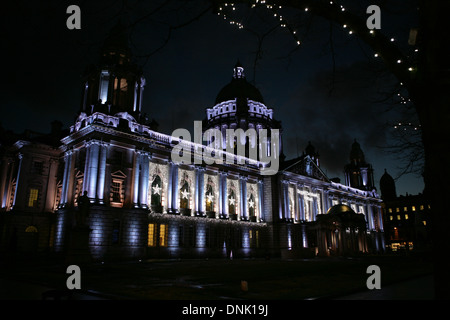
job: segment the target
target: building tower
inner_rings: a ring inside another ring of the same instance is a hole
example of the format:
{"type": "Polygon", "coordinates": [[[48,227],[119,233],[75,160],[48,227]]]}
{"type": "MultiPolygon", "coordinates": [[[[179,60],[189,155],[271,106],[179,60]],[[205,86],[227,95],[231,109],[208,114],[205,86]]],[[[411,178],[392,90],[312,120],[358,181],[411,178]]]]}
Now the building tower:
{"type": "Polygon", "coordinates": [[[315,148],[311,143],[309,140],[308,145],[305,149],[305,154],[309,156],[310,156],[311,160],[313,160],[316,165],[319,166],[320,166],[320,164],[319,160],[320,156],[318,152],[317,152],[315,148]]]}
{"type": "MultiPolygon", "coordinates": [[[[235,138],[234,141],[229,140],[228,143],[229,150],[239,148],[240,146],[245,148],[247,157],[249,148],[257,148],[259,156],[263,151],[261,146],[264,142],[268,154],[274,146],[271,142],[271,129],[279,129],[279,135],[278,137],[280,158],[283,159],[282,144],[282,133],[281,122],[274,119],[274,114],[273,109],[267,107],[259,90],[253,85],[246,80],[244,67],[238,61],[233,69],[233,74],[231,82],[226,85],[221,89],[216,98],[215,105],[211,108],[206,108],[206,118],[203,122],[203,130],[214,129],[218,129],[222,133],[223,141],[221,147],[225,150],[227,146],[226,129],[241,129],[246,133],[255,130],[257,139],[253,139],[247,135],[243,135],[240,140],[235,138]],[[267,129],[267,139],[260,134],[260,129],[267,129]]],[[[207,138],[208,143],[212,141],[211,138],[207,138]]]]}
{"type": "Polygon", "coordinates": [[[371,191],[375,189],[372,165],[366,162],[364,154],[361,148],[359,143],[355,140],[351,147],[350,158],[350,163],[346,165],[344,170],[345,178],[345,185],[362,190],[371,191]]]}
{"type": "Polygon", "coordinates": [[[141,122],[141,113],[143,93],[145,84],[142,69],[132,62],[132,55],[128,43],[128,37],[123,26],[119,22],[111,30],[101,49],[100,61],[97,65],[88,67],[85,73],[81,108],[80,112],[88,116],[96,112],[114,115],[120,113],[125,113],[132,116],[136,121],[141,122]]]}
{"type": "Polygon", "coordinates": [[[385,172],[383,175],[380,180],[380,188],[381,196],[384,201],[388,201],[393,200],[397,198],[395,182],[391,175],[389,175],[385,168],[385,172]]]}

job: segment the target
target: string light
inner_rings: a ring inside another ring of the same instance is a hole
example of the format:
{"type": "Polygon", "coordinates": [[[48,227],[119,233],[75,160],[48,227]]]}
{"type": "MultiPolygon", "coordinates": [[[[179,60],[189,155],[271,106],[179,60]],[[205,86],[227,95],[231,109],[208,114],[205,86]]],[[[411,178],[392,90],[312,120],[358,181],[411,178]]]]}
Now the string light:
{"type": "MultiPolygon", "coordinates": [[[[301,44],[300,40],[296,37],[297,31],[292,29],[287,23],[280,12],[274,11],[282,8],[282,5],[273,5],[269,3],[266,4],[266,0],[255,0],[251,7],[251,8],[255,8],[259,5],[264,5],[265,8],[273,11],[273,15],[275,18],[279,17],[280,27],[284,28],[288,28],[294,37],[297,45],[301,44]]],[[[225,12],[230,6],[232,11],[236,11],[235,3],[224,3],[225,8],[219,6],[219,12],[217,13],[219,16],[222,15],[225,21],[228,18],[225,12]]],[[[232,19],[228,19],[230,25],[238,26],[239,29],[243,29],[245,25],[232,19]]],[[[305,8],[305,11],[308,11],[308,8],[305,8]]],[[[332,1],[329,3],[332,4],[332,1]]]]}

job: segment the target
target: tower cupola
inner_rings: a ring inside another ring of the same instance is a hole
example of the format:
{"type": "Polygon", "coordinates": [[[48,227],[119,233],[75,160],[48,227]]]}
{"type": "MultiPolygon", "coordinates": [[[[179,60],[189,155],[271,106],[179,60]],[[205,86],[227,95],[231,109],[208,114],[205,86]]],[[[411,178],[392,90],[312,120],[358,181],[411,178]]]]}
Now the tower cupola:
{"type": "Polygon", "coordinates": [[[114,115],[120,113],[126,113],[133,117],[139,122],[141,115],[142,102],[145,83],[142,69],[132,62],[132,54],[128,42],[128,36],[125,28],[120,22],[112,28],[101,49],[101,55],[98,64],[89,68],[85,74],[83,97],[81,111],[88,115],[97,112],[114,115]]]}

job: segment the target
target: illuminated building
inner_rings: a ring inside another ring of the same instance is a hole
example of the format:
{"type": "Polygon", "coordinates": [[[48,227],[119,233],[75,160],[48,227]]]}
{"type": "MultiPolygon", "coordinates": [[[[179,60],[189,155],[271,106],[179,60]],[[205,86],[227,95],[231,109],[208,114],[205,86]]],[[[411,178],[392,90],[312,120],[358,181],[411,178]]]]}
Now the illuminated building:
{"type": "Polygon", "coordinates": [[[430,250],[431,242],[431,206],[424,193],[413,195],[408,194],[397,196],[394,179],[385,171],[380,180],[380,189],[383,202],[383,217],[385,229],[385,236],[387,249],[393,252],[412,251],[423,251],[430,250]]]}
{"type": "MultiPolygon", "coordinates": [[[[42,210],[54,217],[50,234],[52,250],[62,253],[66,251],[79,198],[85,190],[91,202],[89,221],[90,233],[89,244],[92,256],[97,260],[133,258],[184,257],[226,257],[232,253],[234,257],[261,257],[269,255],[287,257],[378,252],[384,249],[381,201],[372,183],[371,168],[361,161],[357,163],[361,178],[358,183],[351,176],[346,185],[330,180],[320,168],[319,157],[310,143],[301,157],[285,161],[282,151],[278,154],[281,167],[274,175],[261,175],[262,162],[236,155],[232,163],[215,164],[195,163],[180,164],[173,161],[171,152],[177,141],[171,135],[158,132],[154,122],[150,122],[142,112],[142,94],[146,84],[142,70],[132,62],[132,57],[124,38],[111,36],[105,43],[98,66],[89,68],[85,78],[80,111],[68,134],[62,138],[58,149],[53,150],[51,155],[59,165],[52,168],[50,174],[42,176],[42,185],[48,186],[45,198],[50,200],[42,210]],[[318,221],[328,213],[335,223],[345,212],[351,214],[344,224],[332,226],[318,221]],[[346,243],[355,238],[360,244],[350,246],[346,243]]],[[[281,122],[275,120],[274,110],[266,105],[258,89],[246,81],[243,67],[239,63],[234,67],[232,81],[220,91],[213,107],[205,109],[204,129],[281,129],[281,122]]],[[[20,206],[29,203],[41,203],[44,198],[43,191],[34,192],[33,183],[21,179],[30,168],[20,161],[18,156],[24,147],[18,147],[2,154],[2,204],[3,214],[13,215],[23,211],[20,206]],[[10,192],[18,185],[22,193],[10,192]]],[[[192,150],[205,148],[200,143],[184,141],[192,150]]],[[[2,237],[6,240],[11,234],[11,227],[4,224],[2,237]]],[[[40,237],[44,223],[34,223],[40,237]]],[[[267,140],[269,153],[275,143],[270,136],[267,140]]],[[[244,139],[235,144],[252,142],[244,139]]],[[[278,145],[282,146],[280,133],[278,145]]]]}

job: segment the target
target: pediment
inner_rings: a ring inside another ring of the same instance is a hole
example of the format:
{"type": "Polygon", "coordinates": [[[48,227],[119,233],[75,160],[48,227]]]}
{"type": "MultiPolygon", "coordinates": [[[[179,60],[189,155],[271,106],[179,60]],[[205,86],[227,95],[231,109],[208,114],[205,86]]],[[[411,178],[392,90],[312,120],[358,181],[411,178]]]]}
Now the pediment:
{"type": "Polygon", "coordinates": [[[120,170],[118,170],[114,172],[111,175],[112,177],[125,179],[127,176],[120,170]]]}
{"type": "Polygon", "coordinates": [[[288,171],[297,174],[314,178],[323,181],[329,181],[328,177],[325,174],[310,157],[311,156],[307,155],[302,157],[297,161],[296,161],[285,169],[283,171],[288,171]]]}

